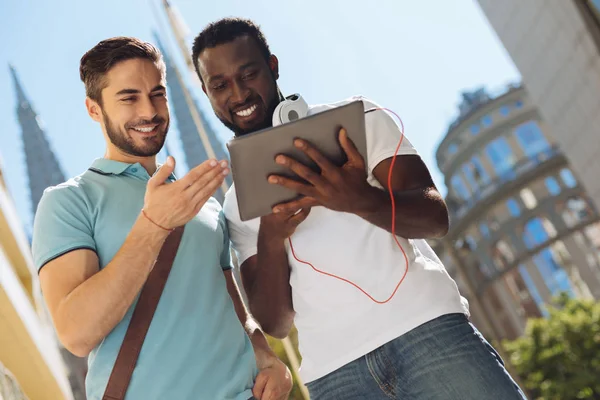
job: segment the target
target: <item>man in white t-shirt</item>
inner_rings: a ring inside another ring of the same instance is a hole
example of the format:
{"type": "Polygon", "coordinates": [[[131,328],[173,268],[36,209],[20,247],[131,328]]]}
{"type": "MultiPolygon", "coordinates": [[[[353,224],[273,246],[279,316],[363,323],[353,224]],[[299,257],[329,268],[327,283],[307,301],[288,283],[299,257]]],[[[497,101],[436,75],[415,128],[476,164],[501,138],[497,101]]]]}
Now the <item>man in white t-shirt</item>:
{"type": "MultiPolygon", "coordinates": [[[[448,212],[442,197],[433,184],[429,171],[408,139],[404,138],[394,165],[391,183],[396,205],[394,222],[390,196],[387,191],[388,174],[402,132],[388,112],[378,110],[365,114],[368,155],[368,166],[344,133],[340,132],[340,142],[348,156],[348,162],[341,168],[333,166],[310,144],[302,142],[296,144],[322,167],[318,175],[292,159],[278,155],[277,160],[305,179],[306,185],[273,175],[269,182],[292,188],[305,196],[300,200],[276,206],[272,215],[245,222],[241,222],[234,187],[226,195],[224,210],[230,229],[231,240],[241,265],[241,274],[251,311],[267,333],[283,339],[296,323],[302,360],[301,375],[314,399],[521,399],[525,397],[506,371],[499,356],[468,320],[468,305],[460,295],[456,285],[424,239],[444,236],[448,228],[448,212]],[[396,238],[391,234],[394,223],[396,238]]],[[[252,21],[228,18],[210,24],[196,38],[193,48],[194,64],[217,117],[238,136],[271,126],[273,112],[281,98],[276,82],[279,76],[277,57],[273,56],[260,29],[252,21]]],[[[310,107],[309,115],[345,104],[354,98],[337,103],[310,107]]],[[[378,106],[369,100],[361,98],[366,110],[378,106]]]]}

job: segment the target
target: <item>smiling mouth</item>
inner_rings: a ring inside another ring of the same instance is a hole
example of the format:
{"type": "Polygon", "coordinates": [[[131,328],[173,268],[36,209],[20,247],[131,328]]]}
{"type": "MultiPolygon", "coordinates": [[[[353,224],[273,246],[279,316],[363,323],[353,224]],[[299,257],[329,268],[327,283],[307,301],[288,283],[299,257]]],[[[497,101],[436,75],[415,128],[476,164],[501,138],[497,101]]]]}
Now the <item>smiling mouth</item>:
{"type": "Polygon", "coordinates": [[[129,128],[135,131],[140,133],[147,134],[154,133],[157,129],[160,124],[157,124],[153,125],[148,125],[133,127],[129,128]]]}
{"type": "Polygon", "coordinates": [[[237,116],[246,118],[254,114],[258,107],[256,104],[254,104],[247,108],[236,112],[235,113],[237,116]]]}

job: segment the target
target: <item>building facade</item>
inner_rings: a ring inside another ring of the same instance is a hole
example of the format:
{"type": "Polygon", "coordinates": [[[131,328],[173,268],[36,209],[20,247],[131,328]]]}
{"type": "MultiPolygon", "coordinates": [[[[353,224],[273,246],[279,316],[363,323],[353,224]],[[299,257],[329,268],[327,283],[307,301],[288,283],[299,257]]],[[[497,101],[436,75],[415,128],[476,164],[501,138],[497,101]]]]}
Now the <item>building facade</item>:
{"type": "Polygon", "coordinates": [[[30,194],[31,208],[32,215],[36,213],[37,206],[42,196],[43,192],[47,187],[56,185],[65,181],[65,176],[55,155],[52,150],[49,142],[43,129],[42,129],[39,115],[35,112],[31,103],[27,97],[14,67],[10,65],[10,70],[14,86],[16,98],[16,112],[22,134],[23,146],[25,157],[30,194]]]}
{"type": "Polygon", "coordinates": [[[483,308],[474,310],[474,320],[481,319],[482,311],[491,317],[497,337],[513,338],[522,334],[527,318],[545,315],[544,305],[563,290],[576,297],[600,299],[600,214],[558,143],[525,89],[520,86],[510,86],[505,93],[493,98],[482,89],[464,94],[458,119],[451,125],[436,152],[437,163],[444,176],[448,189],[447,202],[451,216],[451,229],[443,242],[434,242],[434,247],[452,274],[456,276],[461,292],[483,308]]]}
{"type": "MultiPolygon", "coordinates": [[[[21,132],[29,185],[31,213],[32,217],[36,214],[38,204],[46,188],[63,183],[66,179],[58,160],[41,125],[41,120],[27,97],[14,67],[10,65],[10,71],[13,79],[16,101],[16,115],[21,128],[21,132]]],[[[70,382],[75,400],[85,400],[85,376],[87,372],[87,363],[85,358],[76,357],[60,344],[60,351],[66,363],[70,382]]],[[[22,250],[30,252],[28,239],[27,250],[22,250]]],[[[31,226],[28,222],[24,226],[31,226]]]]}
{"type": "Polygon", "coordinates": [[[556,140],[572,169],[596,206],[600,206],[600,179],[596,176],[600,170],[600,142],[597,137],[600,124],[600,0],[502,0],[478,0],[480,7],[521,73],[523,82],[547,125],[547,130],[556,140]]]}
{"type": "Polygon", "coordinates": [[[27,238],[17,217],[17,212],[2,178],[2,170],[0,164],[0,398],[21,399],[23,394],[30,400],[74,400],[73,394],[69,384],[68,373],[60,353],[59,346],[55,338],[50,320],[43,305],[36,272],[30,252],[27,238]]]}

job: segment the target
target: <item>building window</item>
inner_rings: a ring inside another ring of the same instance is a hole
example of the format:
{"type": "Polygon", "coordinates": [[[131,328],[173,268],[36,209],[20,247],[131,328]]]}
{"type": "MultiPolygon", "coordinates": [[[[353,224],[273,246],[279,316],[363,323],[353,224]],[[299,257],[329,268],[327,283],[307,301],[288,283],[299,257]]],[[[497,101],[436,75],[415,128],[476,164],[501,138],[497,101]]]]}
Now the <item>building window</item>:
{"type": "Polygon", "coordinates": [[[561,292],[566,292],[573,296],[570,281],[565,271],[561,266],[550,248],[546,248],[532,258],[553,297],[561,292]]]}
{"type": "Polygon", "coordinates": [[[560,186],[557,180],[553,177],[547,177],[545,180],[545,184],[548,191],[552,196],[555,196],[559,194],[561,190],[560,186]]]}
{"type": "Polygon", "coordinates": [[[491,181],[490,177],[484,168],[479,157],[480,156],[473,156],[471,160],[471,162],[474,168],[475,178],[482,184],[489,184],[491,181]]]}
{"type": "Polygon", "coordinates": [[[477,192],[479,188],[484,186],[490,182],[490,179],[481,162],[478,156],[474,156],[470,161],[466,163],[462,166],[462,170],[468,182],[472,189],[472,192],[477,192]]]}
{"type": "Polygon", "coordinates": [[[492,125],[492,117],[489,115],[485,115],[481,120],[483,127],[488,127],[492,125]]]}
{"type": "Polygon", "coordinates": [[[532,191],[528,188],[523,188],[520,193],[520,196],[524,204],[528,209],[532,209],[536,207],[537,205],[537,201],[535,196],[532,191]]]}
{"type": "Polygon", "coordinates": [[[512,199],[507,200],[507,207],[510,213],[513,217],[516,217],[520,216],[521,212],[520,207],[518,203],[515,199],[511,198],[512,199]]]}
{"type": "Polygon", "coordinates": [[[478,183],[476,179],[475,178],[474,172],[471,163],[468,162],[462,165],[462,170],[465,177],[470,187],[472,192],[475,193],[478,191],[478,183]]]}
{"type": "Polygon", "coordinates": [[[563,219],[568,227],[570,228],[589,219],[593,214],[592,210],[588,204],[586,200],[579,196],[569,197],[565,203],[559,206],[559,210],[562,215],[563,219]]]}
{"type": "Polygon", "coordinates": [[[534,282],[526,268],[522,263],[518,268],[521,276],[526,285],[529,292],[543,315],[547,315],[548,314],[544,307],[542,307],[544,304],[543,300],[534,282]]]}
{"type": "Polygon", "coordinates": [[[544,243],[551,237],[555,236],[556,232],[554,228],[550,222],[544,219],[536,217],[527,222],[524,229],[523,241],[528,249],[532,249],[544,243]]]}
{"type": "Polygon", "coordinates": [[[448,150],[447,150],[449,155],[452,155],[458,152],[459,146],[455,143],[453,143],[448,146],[448,150]]]}
{"type": "Polygon", "coordinates": [[[560,171],[560,175],[564,183],[568,188],[572,188],[576,186],[577,182],[573,174],[568,168],[565,168],[560,171]]]}
{"type": "Polygon", "coordinates": [[[550,145],[543,134],[537,122],[533,121],[529,121],[520,125],[515,128],[514,133],[520,145],[524,152],[529,158],[533,158],[537,155],[549,149],[550,145]]]}
{"type": "Polygon", "coordinates": [[[471,134],[475,135],[479,133],[480,132],[480,128],[479,125],[475,124],[473,124],[472,126],[471,124],[470,130],[471,134]]]}
{"type": "Polygon", "coordinates": [[[453,190],[457,197],[465,201],[469,199],[469,192],[462,178],[458,175],[454,175],[451,180],[451,185],[453,190]]]}
{"type": "Polygon", "coordinates": [[[504,240],[500,240],[495,244],[493,251],[493,259],[495,264],[502,269],[508,267],[514,260],[514,255],[512,250],[508,244],[504,240]]]}
{"type": "Polygon", "coordinates": [[[515,102],[515,108],[518,109],[522,108],[523,106],[523,102],[520,100],[519,100],[515,102]]]}
{"type": "Polygon", "coordinates": [[[502,116],[508,116],[510,112],[510,108],[507,106],[505,105],[501,107],[499,111],[502,116]]]}
{"type": "Polygon", "coordinates": [[[487,145],[485,149],[485,152],[489,160],[497,174],[499,176],[506,179],[512,179],[516,176],[514,171],[515,157],[505,137],[499,137],[487,145]]]}

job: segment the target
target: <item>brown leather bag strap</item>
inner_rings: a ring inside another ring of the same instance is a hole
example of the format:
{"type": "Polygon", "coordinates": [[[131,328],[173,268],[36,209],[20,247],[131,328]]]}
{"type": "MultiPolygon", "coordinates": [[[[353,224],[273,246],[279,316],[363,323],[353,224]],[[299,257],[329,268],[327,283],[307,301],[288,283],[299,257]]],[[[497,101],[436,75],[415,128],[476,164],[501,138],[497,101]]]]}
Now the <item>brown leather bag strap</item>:
{"type": "Polygon", "coordinates": [[[181,226],[172,231],[163,244],[155,265],[150,274],[141,292],[112,371],[102,400],[123,400],[126,393],[146,335],[170,272],[173,263],[185,228],[181,226]]]}

